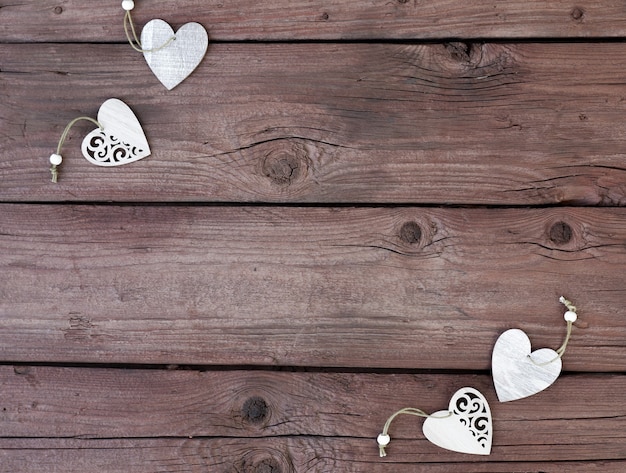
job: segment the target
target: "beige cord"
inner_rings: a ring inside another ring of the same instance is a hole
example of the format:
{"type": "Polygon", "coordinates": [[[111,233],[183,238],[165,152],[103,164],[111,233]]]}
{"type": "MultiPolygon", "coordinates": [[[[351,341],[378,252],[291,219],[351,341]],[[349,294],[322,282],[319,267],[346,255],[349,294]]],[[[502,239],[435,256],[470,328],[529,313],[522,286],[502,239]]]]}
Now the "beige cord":
{"type": "Polygon", "coordinates": [[[382,433],[378,436],[377,440],[379,447],[379,451],[380,457],[385,457],[386,455],[385,447],[389,444],[391,439],[387,432],[389,428],[391,423],[398,415],[405,414],[412,415],[420,417],[429,418],[429,417],[436,418],[446,418],[452,415],[449,411],[447,415],[441,416],[435,416],[427,414],[423,410],[415,408],[408,407],[399,410],[390,416],[387,420],[384,426],[382,433]]]}
{"type": "Polygon", "coordinates": [[[166,43],[159,47],[147,50],[143,49],[135,28],[130,11],[131,10],[127,10],[124,17],[124,30],[129,43],[134,50],[141,53],[150,52],[156,52],[161,50],[168,46],[173,41],[177,38],[173,36],[168,39],[166,43]],[[130,32],[129,30],[129,26],[130,24],[130,32]]]}
{"type": "MultiPolygon", "coordinates": [[[[100,130],[104,130],[103,129],[102,125],[96,120],[90,117],[85,116],[81,116],[74,119],[66,126],[61,136],[56,149],[56,154],[59,159],[59,165],[61,160],[60,156],[62,147],[65,142],[71,128],[79,121],[84,120],[89,121],[95,124],[100,130]]],[[[52,176],[52,182],[55,183],[58,181],[58,173],[57,164],[53,163],[50,169],[52,176]]]]}
{"type": "Polygon", "coordinates": [[[562,304],[566,306],[568,310],[564,315],[564,317],[567,322],[567,330],[565,339],[561,346],[556,350],[557,356],[551,360],[542,363],[538,363],[534,361],[530,355],[528,355],[530,359],[535,365],[540,366],[545,366],[555,361],[560,358],[562,358],[565,353],[568,343],[571,337],[573,324],[577,318],[576,308],[571,301],[562,296],[561,296],[559,300],[562,304]]]}

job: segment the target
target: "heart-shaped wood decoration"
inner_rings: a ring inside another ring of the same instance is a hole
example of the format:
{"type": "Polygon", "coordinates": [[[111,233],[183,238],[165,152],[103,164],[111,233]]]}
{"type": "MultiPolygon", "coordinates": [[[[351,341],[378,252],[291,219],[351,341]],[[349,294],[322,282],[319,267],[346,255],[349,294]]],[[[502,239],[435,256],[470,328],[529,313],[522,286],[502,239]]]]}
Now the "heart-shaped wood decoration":
{"type": "Polygon", "coordinates": [[[200,63],[206,53],[208,46],[208,33],[202,25],[194,22],[185,24],[175,33],[168,23],[159,19],[153,19],[144,26],[141,35],[141,44],[144,56],[149,66],[157,78],[168,90],[172,90],[192,73],[200,63]],[[172,37],[176,38],[170,41],[172,37]]]}
{"type": "Polygon", "coordinates": [[[423,424],[423,432],[426,438],[436,445],[445,449],[468,454],[489,455],[491,451],[493,431],[491,412],[487,401],[481,393],[472,387],[465,387],[458,390],[450,400],[448,411],[438,411],[430,415],[423,424]]]}
{"type": "Polygon", "coordinates": [[[539,349],[531,353],[531,343],[526,333],[518,329],[510,329],[501,334],[494,346],[492,357],[492,371],[494,384],[499,402],[505,402],[525,398],[541,391],[553,384],[560,374],[562,367],[561,359],[556,351],[548,348],[539,349]]]}
{"type": "Polygon", "coordinates": [[[93,164],[100,166],[117,166],[137,161],[150,155],[150,149],[141,125],[132,110],[125,103],[118,99],[108,99],[101,106],[98,112],[97,119],[102,128],[93,130],[84,138],[81,148],[84,157],[93,164]]]}

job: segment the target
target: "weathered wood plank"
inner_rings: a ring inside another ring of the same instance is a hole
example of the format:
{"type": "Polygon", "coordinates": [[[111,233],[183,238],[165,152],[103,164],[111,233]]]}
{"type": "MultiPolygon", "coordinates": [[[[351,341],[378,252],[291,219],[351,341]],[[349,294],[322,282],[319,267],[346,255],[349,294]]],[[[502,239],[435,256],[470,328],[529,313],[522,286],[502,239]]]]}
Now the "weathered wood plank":
{"type": "MultiPolygon", "coordinates": [[[[41,438],[44,446],[55,438],[109,439],[158,438],[261,438],[270,439],[260,450],[273,457],[271,445],[288,458],[301,447],[288,437],[326,437],[316,449],[329,450],[325,456],[339,460],[379,462],[375,439],[388,416],[402,407],[415,406],[430,412],[447,408],[450,396],[460,387],[470,385],[482,391],[490,403],[494,420],[494,443],[489,462],[625,460],[626,431],[620,427],[626,414],[626,375],[564,375],[547,391],[521,402],[501,404],[497,402],[490,377],[485,375],[433,375],[240,371],[199,372],[195,371],[130,370],[5,366],[0,368],[3,390],[1,451],[12,438],[41,438]]],[[[393,439],[385,462],[458,462],[477,458],[447,451],[430,444],[421,433],[422,419],[407,416],[396,418],[389,431],[393,439]]],[[[220,461],[242,460],[255,449],[240,442],[231,453],[222,452],[220,461]]],[[[28,448],[28,441],[20,446],[28,448]]]]}
{"type": "MultiPolygon", "coordinates": [[[[212,39],[217,41],[318,39],[333,40],[359,39],[516,38],[623,37],[623,4],[616,0],[581,0],[574,2],[555,0],[528,3],[520,0],[491,0],[467,2],[440,0],[427,2],[402,0],[388,1],[353,2],[346,0],[323,1],[297,0],[267,0],[252,2],[248,0],[223,1],[183,0],[175,2],[169,0],[137,1],[134,14],[140,26],[153,18],[161,18],[177,26],[190,21],[199,21],[208,28],[212,39]]],[[[119,0],[102,1],[92,0],[27,0],[18,2],[0,1],[0,41],[75,41],[104,42],[125,40],[122,24],[123,12],[119,0]]]]}
{"type": "Polygon", "coordinates": [[[3,360],[22,361],[223,364],[256,364],[467,369],[488,369],[492,345],[503,330],[514,327],[525,329],[536,346],[559,347],[566,330],[558,295],[572,297],[581,313],[564,361],[566,371],[624,371],[626,364],[626,320],[621,314],[626,305],[625,274],[626,208],[493,209],[226,207],[140,206],[65,206],[5,204],[0,207],[0,342],[3,360]]]}
{"type": "Polygon", "coordinates": [[[626,460],[519,462],[507,462],[462,460],[442,464],[438,458],[427,464],[414,443],[405,446],[416,449],[412,455],[379,459],[376,445],[369,441],[357,439],[313,438],[301,436],[276,439],[225,439],[85,440],[69,439],[49,441],[39,440],[0,440],[0,473],[129,473],[152,473],[157,472],[200,473],[215,471],[226,473],[324,473],[335,471],[360,473],[365,472],[380,473],[392,471],[400,473],[543,473],[623,473],[626,467],[626,460]]]}
{"type": "Polygon", "coordinates": [[[623,138],[626,134],[623,70],[626,66],[621,44],[500,44],[472,45],[467,55],[448,45],[221,44],[212,46],[208,57],[188,80],[169,94],[152,75],[141,56],[121,45],[0,45],[0,100],[3,105],[0,115],[0,201],[79,201],[350,202],[389,202],[521,205],[558,203],[620,205],[626,204],[626,174],[623,138]],[[96,116],[99,105],[109,97],[123,98],[141,120],[154,153],[148,159],[115,169],[95,167],[80,156],[80,142],[92,127],[88,124],[77,125],[63,151],[65,158],[58,186],[50,182],[49,159],[67,122],[80,115],[96,116]]]}

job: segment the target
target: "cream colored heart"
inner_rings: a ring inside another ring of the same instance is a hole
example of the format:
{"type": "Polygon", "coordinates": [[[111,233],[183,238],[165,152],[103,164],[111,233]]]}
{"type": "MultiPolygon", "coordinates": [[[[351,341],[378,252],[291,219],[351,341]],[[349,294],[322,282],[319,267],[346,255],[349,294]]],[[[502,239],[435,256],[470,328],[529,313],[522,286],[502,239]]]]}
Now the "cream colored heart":
{"type": "Polygon", "coordinates": [[[125,103],[118,99],[108,99],[101,106],[96,117],[102,128],[94,130],[84,138],[81,148],[84,157],[93,164],[100,166],[117,166],[137,161],[150,155],[150,149],[141,125],[132,110],[125,103]]]}
{"type": "Polygon", "coordinates": [[[562,369],[562,362],[556,351],[548,348],[542,348],[531,353],[531,343],[526,333],[518,329],[510,329],[501,334],[494,346],[492,357],[492,370],[494,385],[499,401],[504,402],[525,398],[544,390],[556,381],[562,369]]]}
{"type": "Polygon", "coordinates": [[[141,34],[141,44],[144,56],[149,66],[157,78],[168,90],[172,90],[192,73],[203,59],[208,47],[208,34],[203,26],[195,22],[185,24],[175,33],[168,23],[158,18],[147,23],[144,27],[141,34]]]}
{"type": "Polygon", "coordinates": [[[426,438],[437,446],[450,450],[463,453],[481,455],[489,455],[491,451],[493,431],[491,412],[487,401],[481,393],[472,387],[465,387],[458,390],[450,400],[448,411],[438,411],[430,415],[423,424],[423,432],[426,438]]]}

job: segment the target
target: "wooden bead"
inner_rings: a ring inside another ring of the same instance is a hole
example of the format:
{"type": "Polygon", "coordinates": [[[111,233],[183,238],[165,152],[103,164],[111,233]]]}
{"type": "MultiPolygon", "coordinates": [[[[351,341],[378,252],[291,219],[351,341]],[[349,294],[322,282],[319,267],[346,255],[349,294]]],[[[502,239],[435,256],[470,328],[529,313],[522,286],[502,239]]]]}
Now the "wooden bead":
{"type": "Polygon", "coordinates": [[[57,166],[61,164],[62,162],[62,156],[58,154],[55,153],[50,156],[50,163],[55,166],[57,166]]]}
{"type": "Polygon", "coordinates": [[[574,322],[577,320],[577,316],[576,312],[570,311],[566,311],[564,315],[564,319],[569,322],[574,322]]]}

